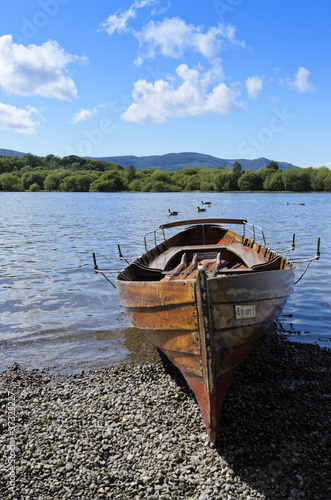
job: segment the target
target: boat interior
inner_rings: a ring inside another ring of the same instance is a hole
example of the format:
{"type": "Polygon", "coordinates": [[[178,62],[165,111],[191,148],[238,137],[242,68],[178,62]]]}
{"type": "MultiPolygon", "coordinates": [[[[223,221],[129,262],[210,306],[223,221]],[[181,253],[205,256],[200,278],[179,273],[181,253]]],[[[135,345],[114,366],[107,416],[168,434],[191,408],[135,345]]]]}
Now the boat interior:
{"type": "MultiPolygon", "coordinates": [[[[221,225],[205,223],[199,223],[189,227],[152,248],[136,259],[118,275],[118,279],[126,281],[166,281],[195,279],[199,269],[204,269],[207,273],[208,278],[219,277],[250,272],[257,272],[284,269],[289,265],[289,261],[283,256],[252,240],[240,235],[221,225]]],[[[171,223],[163,226],[170,227],[171,223]]]]}

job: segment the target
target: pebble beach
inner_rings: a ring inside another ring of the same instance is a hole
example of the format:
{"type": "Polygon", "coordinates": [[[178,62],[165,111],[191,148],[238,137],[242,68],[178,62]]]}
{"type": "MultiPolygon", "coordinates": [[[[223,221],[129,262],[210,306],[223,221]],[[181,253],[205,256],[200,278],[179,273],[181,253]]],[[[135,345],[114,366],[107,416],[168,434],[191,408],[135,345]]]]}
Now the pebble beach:
{"type": "Polygon", "coordinates": [[[330,396],[331,352],[316,345],[294,343],[280,337],[273,336],[259,341],[250,356],[239,368],[224,402],[217,445],[210,445],[196,400],[178,371],[174,367],[160,362],[120,365],[60,378],[47,371],[27,370],[15,363],[0,374],[0,498],[8,500],[94,499],[186,499],[207,500],[258,499],[262,500],[299,499],[331,500],[330,452],[331,448],[330,430],[331,400],[330,396]]]}

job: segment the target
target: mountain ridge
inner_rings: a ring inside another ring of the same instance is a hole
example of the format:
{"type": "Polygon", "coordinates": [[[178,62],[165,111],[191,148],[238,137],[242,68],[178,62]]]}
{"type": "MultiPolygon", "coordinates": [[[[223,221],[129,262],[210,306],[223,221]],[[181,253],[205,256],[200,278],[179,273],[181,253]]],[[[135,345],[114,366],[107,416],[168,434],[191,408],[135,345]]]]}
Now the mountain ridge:
{"type": "MultiPolygon", "coordinates": [[[[244,159],[223,159],[209,155],[199,153],[187,152],[182,153],[169,153],[162,155],[136,156],[132,155],[123,156],[101,157],[89,157],[89,159],[100,160],[122,164],[126,169],[131,163],[138,169],[154,168],[162,170],[180,170],[186,168],[209,168],[232,167],[235,161],[239,162],[244,170],[250,169],[255,171],[266,166],[271,160],[263,157],[252,160],[244,159]]],[[[277,162],[280,169],[284,170],[294,168],[301,168],[290,163],[284,162],[277,162]]]]}
{"type": "Polygon", "coordinates": [[[25,155],[26,153],[16,151],[7,149],[0,149],[0,155],[5,156],[14,156],[21,157],[25,155]]]}
{"type": "MultiPolygon", "coordinates": [[[[252,170],[256,171],[261,168],[264,168],[271,160],[264,157],[251,160],[245,159],[224,159],[205,154],[192,152],[183,152],[181,153],[169,153],[162,155],[150,155],[142,156],[128,155],[118,156],[96,157],[86,157],[90,159],[117,163],[127,168],[130,164],[134,165],[136,169],[141,170],[151,168],[174,171],[186,168],[207,168],[232,167],[236,160],[241,164],[243,170],[252,170]]],[[[5,149],[0,149],[0,155],[7,156],[23,157],[26,153],[5,149]]],[[[285,170],[298,167],[290,163],[277,161],[280,169],[285,170]]]]}

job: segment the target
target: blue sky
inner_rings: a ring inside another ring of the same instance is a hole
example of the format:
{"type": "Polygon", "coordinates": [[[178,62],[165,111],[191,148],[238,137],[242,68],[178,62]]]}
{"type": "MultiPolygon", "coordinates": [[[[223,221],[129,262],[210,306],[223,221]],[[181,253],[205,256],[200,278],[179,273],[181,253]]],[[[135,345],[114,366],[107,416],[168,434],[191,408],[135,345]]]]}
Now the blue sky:
{"type": "Polygon", "coordinates": [[[0,26],[0,147],[44,156],[48,154],[89,156],[148,155],[192,151],[229,159],[266,157],[278,161],[286,161],[302,167],[323,165],[331,163],[330,140],[331,90],[330,41],[331,2],[324,0],[317,1],[251,0],[174,1],[162,0],[124,0],[84,2],[77,0],[12,0],[1,7],[0,26]]]}

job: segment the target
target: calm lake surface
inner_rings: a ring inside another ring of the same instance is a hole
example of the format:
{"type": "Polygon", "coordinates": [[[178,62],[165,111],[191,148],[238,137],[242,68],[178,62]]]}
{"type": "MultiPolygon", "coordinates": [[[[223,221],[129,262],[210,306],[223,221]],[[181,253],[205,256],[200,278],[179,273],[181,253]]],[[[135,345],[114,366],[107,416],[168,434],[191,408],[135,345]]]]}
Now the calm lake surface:
{"type": "MultiPolygon", "coordinates": [[[[293,231],[296,235],[296,250],[290,254],[292,259],[312,256],[316,250],[317,238],[321,236],[321,259],[312,263],[304,278],[297,284],[277,324],[277,331],[285,333],[293,340],[331,347],[331,194],[266,193],[13,193],[0,193],[0,371],[16,361],[28,368],[48,368],[57,373],[69,373],[134,360],[148,359],[155,355],[154,350],[131,325],[119,303],[116,291],[100,276],[93,272],[92,252],[96,253],[99,267],[120,270],[124,265],[118,257],[117,243],[121,245],[123,255],[130,260],[144,252],[143,235],[169,220],[168,209],[179,211],[179,216],[170,220],[212,217],[243,218],[264,228],[268,246],[282,248],[290,246],[293,231]],[[204,213],[196,214],[196,208],[202,200],[212,201],[212,206],[204,213]]],[[[298,279],[305,266],[297,266],[298,279]]]]}

